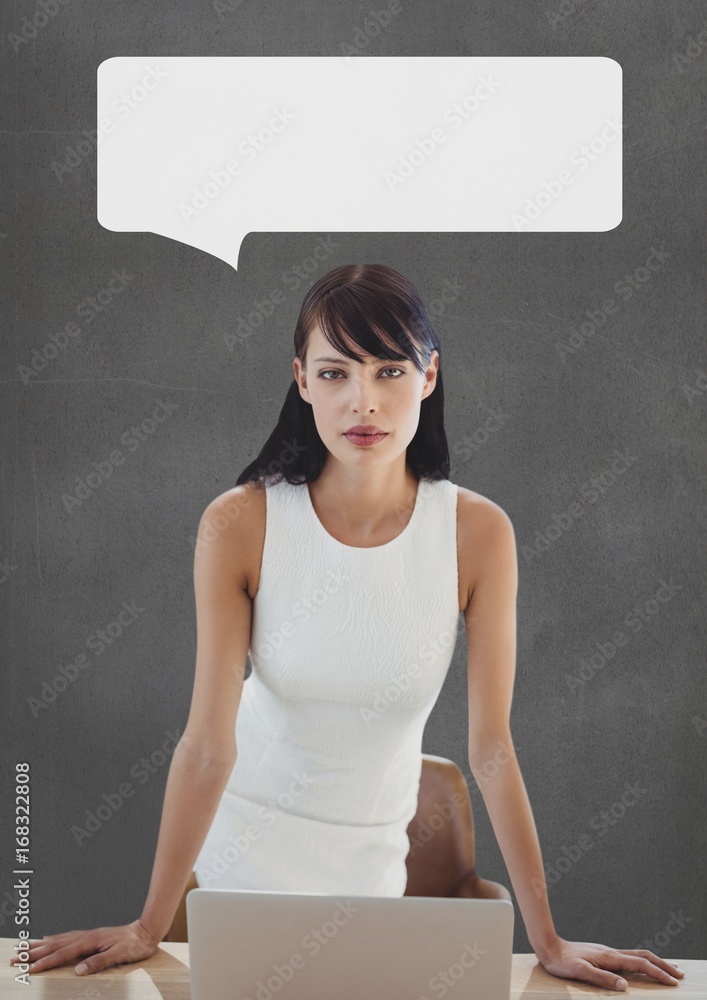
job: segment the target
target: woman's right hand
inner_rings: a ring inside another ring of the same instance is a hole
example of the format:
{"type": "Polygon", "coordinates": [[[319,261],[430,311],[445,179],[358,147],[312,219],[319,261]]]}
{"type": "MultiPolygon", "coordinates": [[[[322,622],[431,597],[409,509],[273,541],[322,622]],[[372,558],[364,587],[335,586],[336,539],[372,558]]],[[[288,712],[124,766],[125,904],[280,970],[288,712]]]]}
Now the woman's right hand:
{"type": "MultiPolygon", "coordinates": [[[[76,930],[48,936],[41,939],[31,939],[29,943],[29,973],[33,974],[80,960],[75,969],[78,974],[90,974],[117,964],[139,962],[149,957],[156,951],[159,944],[138,919],[130,924],[89,930],[76,930]],[[85,972],[78,971],[85,966],[85,972]]],[[[10,960],[11,965],[20,964],[19,957],[10,960]]]]}

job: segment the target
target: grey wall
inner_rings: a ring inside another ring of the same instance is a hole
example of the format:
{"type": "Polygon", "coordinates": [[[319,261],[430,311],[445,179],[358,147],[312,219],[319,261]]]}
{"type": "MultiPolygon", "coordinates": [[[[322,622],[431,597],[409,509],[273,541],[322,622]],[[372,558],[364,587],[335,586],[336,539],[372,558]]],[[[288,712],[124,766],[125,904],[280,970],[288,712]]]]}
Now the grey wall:
{"type": "MultiPolygon", "coordinates": [[[[617,230],[591,234],[252,234],[246,237],[238,275],[220,260],[154,235],[107,232],[96,223],[95,152],[60,180],[54,168],[94,125],[96,66],[112,55],[339,54],[370,9],[343,4],[242,2],[220,16],[210,4],[66,3],[15,53],[10,38],[38,8],[23,0],[5,14],[2,30],[2,492],[3,736],[0,935],[13,936],[12,854],[14,761],[29,760],[32,771],[33,936],[134,920],[140,914],[149,882],[169,758],[150,775],[138,765],[182,730],[189,709],[195,650],[192,562],[195,528],[207,502],[230,487],[272,428],[291,376],[292,330],[306,285],[338,263],[385,262],[410,277],[430,304],[449,280],[462,290],[436,318],[442,344],[453,480],[499,502],[515,523],[520,565],[518,668],[511,724],[549,873],[552,914],[561,936],[688,958],[704,958],[707,705],[704,664],[705,370],[705,73],[707,54],[696,39],[707,21],[707,4],[580,3],[552,26],[547,10],[561,10],[559,0],[512,5],[404,1],[402,13],[365,51],[371,55],[607,55],[624,71],[624,215],[617,230]],[[222,338],[275,287],[286,293],[270,320],[231,353],[222,338]],[[79,847],[71,831],[126,782],[134,793],[79,847]],[[117,449],[124,461],[69,511],[63,499],[117,449]],[[569,355],[557,348],[610,297],[618,308],[569,355]],[[22,370],[72,319],[80,325],[41,372],[24,380],[22,370]],[[284,274],[310,257],[319,236],[336,244],[297,289],[284,274]],[[106,286],[114,272],[127,272],[124,286],[89,320],[84,301],[106,286]],[[161,403],[172,410],[138,443],[128,433],[161,403]],[[85,666],[43,709],[37,702],[81,655],[85,666]],[[93,637],[116,620],[125,603],[134,607],[103,648],[93,637]],[[490,410],[506,415],[497,431],[482,432],[490,410]],[[616,451],[630,455],[629,465],[608,476],[616,451]],[[640,788],[631,806],[620,804],[627,785],[640,788]],[[667,255],[654,272],[644,269],[657,250],[667,255]],[[635,278],[630,296],[616,283],[635,278]]],[[[466,649],[462,635],[447,682],[426,730],[424,750],[454,758],[468,775],[476,823],[478,870],[510,885],[478,788],[467,770],[466,649]]],[[[515,951],[531,950],[517,909],[515,951]]]]}

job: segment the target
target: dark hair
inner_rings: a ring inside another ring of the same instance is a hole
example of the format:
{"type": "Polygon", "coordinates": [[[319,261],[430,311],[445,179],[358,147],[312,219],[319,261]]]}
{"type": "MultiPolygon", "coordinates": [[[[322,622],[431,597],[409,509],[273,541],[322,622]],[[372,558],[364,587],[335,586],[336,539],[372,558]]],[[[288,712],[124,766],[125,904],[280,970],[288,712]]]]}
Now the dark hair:
{"type": "MultiPolygon", "coordinates": [[[[363,355],[355,350],[356,345],[366,354],[385,360],[412,360],[419,371],[424,372],[434,348],[440,353],[435,389],[421,402],[418,428],[406,451],[406,463],[420,479],[436,480],[449,478],[450,461],[443,414],[444,402],[440,344],[427,312],[414,285],[391,267],[375,264],[338,266],[320,278],[305,295],[294,333],[295,352],[305,368],[309,332],[317,323],[327,340],[341,353],[354,360],[363,361],[363,355]]],[[[257,456],[239,475],[236,486],[251,481],[261,481],[269,485],[284,479],[294,485],[318,479],[329,453],[316,428],[311,406],[300,394],[297,380],[293,378],[275,428],[257,456]]]]}

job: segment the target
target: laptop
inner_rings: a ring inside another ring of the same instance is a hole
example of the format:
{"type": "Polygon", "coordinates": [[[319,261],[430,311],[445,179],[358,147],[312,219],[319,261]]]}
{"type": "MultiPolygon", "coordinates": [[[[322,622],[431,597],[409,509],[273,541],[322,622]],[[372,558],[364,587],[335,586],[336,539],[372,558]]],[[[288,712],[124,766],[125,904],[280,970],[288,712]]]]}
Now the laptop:
{"type": "Polygon", "coordinates": [[[187,894],[186,903],[192,1000],[341,1000],[430,1000],[448,995],[455,1000],[509,1000],[513,943],[514,909],[511,901],[407,896],[399,897],[344,896],[314,893],[195,888],[187,894]]]}

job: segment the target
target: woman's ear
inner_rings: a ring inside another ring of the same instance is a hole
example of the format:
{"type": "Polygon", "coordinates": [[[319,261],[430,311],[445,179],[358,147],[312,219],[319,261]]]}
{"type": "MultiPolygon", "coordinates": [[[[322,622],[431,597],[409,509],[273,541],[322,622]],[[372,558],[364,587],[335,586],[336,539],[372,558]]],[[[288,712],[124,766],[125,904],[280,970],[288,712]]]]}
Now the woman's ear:
{"type": "Polygon", "coordinates": [[[311,404],[306,384],[306,374],[301,363],[301,359],[296,356],[293,361],[293,369],[295,380],[297,381],[300,394],[305,401],[311,404]]]}
{"type": "Polygon", "coordinates": [[[436,349],[432,349],[429,363],[425,372],[425,383],[423,387],[422,399],[427,398],[435,388],[437,375],[439,367],[439,353],[436,349]]]}

